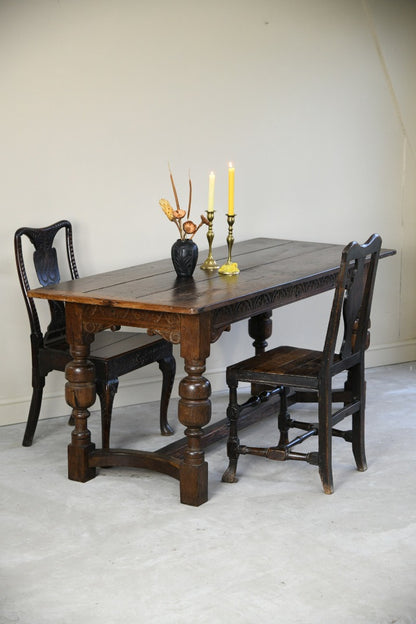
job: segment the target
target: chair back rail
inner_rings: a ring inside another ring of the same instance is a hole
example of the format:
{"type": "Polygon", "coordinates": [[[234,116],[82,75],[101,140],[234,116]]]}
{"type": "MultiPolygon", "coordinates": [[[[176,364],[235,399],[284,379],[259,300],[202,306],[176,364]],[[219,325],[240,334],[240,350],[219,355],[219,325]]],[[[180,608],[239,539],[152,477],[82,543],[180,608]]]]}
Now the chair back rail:
{"type": "Polygon", "coordinates": [[[382,240],[378,234],[374,234],[362,245],[356,242],[352,242],[343,249],[340,270],[337,281],[323,352],[324,356],[323,360],[330,368],[333,364],[342,315],[343,321],[343,336],[339,354],[342,360],[347,358],[358,352],[364,351],[367,343],[367,336],[370,320],[370,315],[374,286],[382,240]]]}
{"type": "Polygon", "coordinates": [[[51,319],[44,335],[42,331],[34,299],[27,296],[30,286],[25,265],[22,243],[22,237],[26,236],[34,246],[33,261],[38,281],[41,286],[47,286],[61,282],[56,249],[53,245],[57,234],[60,230],[65,229],[66,252],[69,268],[72,280],[79,278],[73,247],[72,227],[70,221],[62,220],[44,228],[36,228],[22,227],[16,231],[14,239],[16,262],[18,270],[19,279],[27,310],[32,334],[40,344],[50,344],[57,340],[62,340],[65,336],[65,306],[63,302],[49,300],[51,319]]]}

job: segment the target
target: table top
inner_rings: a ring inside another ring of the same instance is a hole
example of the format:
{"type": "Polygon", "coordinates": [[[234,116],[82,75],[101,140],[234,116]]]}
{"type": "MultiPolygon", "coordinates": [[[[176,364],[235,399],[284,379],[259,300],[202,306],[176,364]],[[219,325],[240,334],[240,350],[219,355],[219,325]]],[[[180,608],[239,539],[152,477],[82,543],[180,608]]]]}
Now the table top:
{"type": "MultiPolygon", "coordinates": [[[[238,263],[240,274],[231,276],[223,275],[215,271],[200,270],[198,263],[192,278],[177,279],[170,259],[163,260],[111,271],[32,290],[28,293],[31,297],[86,304],[145,310],[154,310],[187,314],[196,314],[217,309],[231,302],[243,301],[254,293],[263,294],[290,286],[302,285],[318,277],[332,276],[338,272],[343,245],[267,238],[257,238],[236,243],[233,247],[232,260],[238,263]]],[[[227,260],[227,247],[223,246],[213,250],[213,255],[219,266],[227,260]]],[[[383,249],[381,257],[393,255],[396,251],[383,249]]],[[[204,261],[207,251],[199,251],[199,264],[204,261]]]]}

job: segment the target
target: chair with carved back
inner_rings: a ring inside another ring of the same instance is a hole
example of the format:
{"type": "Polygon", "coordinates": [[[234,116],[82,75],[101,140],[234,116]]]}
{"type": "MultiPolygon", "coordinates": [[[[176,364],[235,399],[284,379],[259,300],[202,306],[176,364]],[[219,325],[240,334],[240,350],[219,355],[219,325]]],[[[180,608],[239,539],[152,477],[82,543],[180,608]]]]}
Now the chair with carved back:
{"type": "MultiPolygon", "coordinates": [[[[32,397],[23,442],[23,446],[30,446],[33,440],[40,412],[46,376],[53,370],[64,371],[67,363],[72,359],[65,338],[65,303],[60,301],[48,301],[51,317],[47,330],[43,334],[34,298],[27,296],[30,288],[24,249],[22,238],[27,237],[34,247],[33,262],[38,281],[43,286],[59,283],[60,275],[57,250],[54,246],[58,232],[65,233],[66,249],[70,278],[75,279],[79,278],[73,247],[72,225],[68,220],[62,220],[49,226],[40,228],[23,227],[17,230],[14,237],[16,263],[21,287],[29,318],[32,361],[32,397]]],[[[159,337],[149,336],[143,333],[107,330],[97,334],[92,344],[89,358],[95,366],[96,376],[96,388],[100,401],[103,448],[109,448],[113,401],[118,388],[118,377],[152,363],[157,362],[162,373],[162,386],[160,406],[160,431],[163,436],[174,433],[167,420],[167,411],[174,380],[176,363],[172,353],[172,344],[159,337]]]]}
{"type": "Polygon", "coordinates": [[[353,242],[346,246],[343,251],[323,350],[319,351],[289,346],[281,346],[227,367],[227,381],[230,395],[227,413],[230,425],[227,447],[229,465],[221,480],[230,483],[235,482],[239,455],[250,454],[277,460],[301,460],[318,467],[325,494],[333,493],[332,448],[332,436],[338,436],[350,443],[358,471],[363,471],[367,468],[365,452],[364,426],[365,410],[365,385],[364,354],[368,344],[371,304],[381,244],[381,237],[374,233],[363,245],[353,242]],[[268,447],[251,447],[240,444],[238,433],[238,418],[242,411],[256,405],[277,393],[281,395],[278,419],[279,438],[276,445],[268,447]],[[318,421],[314,423],[292,419],[287,410],[289,406],[298,402],[316,402],[318,406],[318,421]],[[263,385],[264,391],[239,406],[237,399],[238,382],[249,382],[256,388],[263,385]],[[318,436],[318,450],[304,453],[293,451],[295,447],[312,436],[318,436]],[[341,373],[345,376],[343,386],[339,389],[332,388],[333,378],[341,373]],[[343,430],[336,426],[348,416],[352,416],[351,428],[343,430]],[[303,433],[289,440],[289,432],[293,428],[298,429],[303,433]],[[343,330],[342,342],[337,350],[339,332],[343,330]]]}

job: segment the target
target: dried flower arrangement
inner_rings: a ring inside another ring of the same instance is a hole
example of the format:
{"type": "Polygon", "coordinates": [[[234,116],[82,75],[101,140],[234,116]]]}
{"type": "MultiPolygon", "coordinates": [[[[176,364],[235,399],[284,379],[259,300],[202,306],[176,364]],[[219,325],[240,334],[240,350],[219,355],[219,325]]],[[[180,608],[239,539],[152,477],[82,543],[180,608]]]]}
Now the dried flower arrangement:
{"type": "Polygon", "coordinates": [[[189,179],[189,193],[188,210],[186,211],[180,208],[178,197],[172,174],[169,166],[170,178],[175,200],[176,210],[172,207],[168,200],[164,199],[160,199],[159,203],[163,211],[170,221],[174,222],[178,229],[181,240],[192,239],[202,225],[209,225],[209,222],[205,216],[201,214],[200,216],[201,220],[198,226],[190,220],[190,216],[192,196],[192,184],[190,176],[189,179]],[[186,221],[182,223],[182,219],[186,216],[186,221]]]}

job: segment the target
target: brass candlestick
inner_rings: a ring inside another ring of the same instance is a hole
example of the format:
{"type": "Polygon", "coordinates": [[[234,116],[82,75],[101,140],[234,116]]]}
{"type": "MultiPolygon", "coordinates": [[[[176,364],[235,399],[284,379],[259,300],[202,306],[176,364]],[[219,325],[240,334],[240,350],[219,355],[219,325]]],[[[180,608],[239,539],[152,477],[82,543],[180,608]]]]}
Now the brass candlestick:
{"type": "Polygon", "coordinates": [[[231,253],[234,240],[233,233],[233,227],[235,219],[235,215],[231,215],[227,214],[228,232],[227,240],[228,250],[228,258],[226,263],[219,268],[219,273],[226,275],[234,275],[240,273],[237,262],[232,262],[231,257],[231,253]]]}
{"type": "Polygon", "coordinates": [[[207,234],[207,239],[209,244],[208,257],[200,267],[201,269],[206,270],[214,270],[218,269],[218,266],[212,255],[212,246],[214,235],[212,224],[214,217],[214,211],[206,211],[207,217],[209,224],[207,234]]]}

